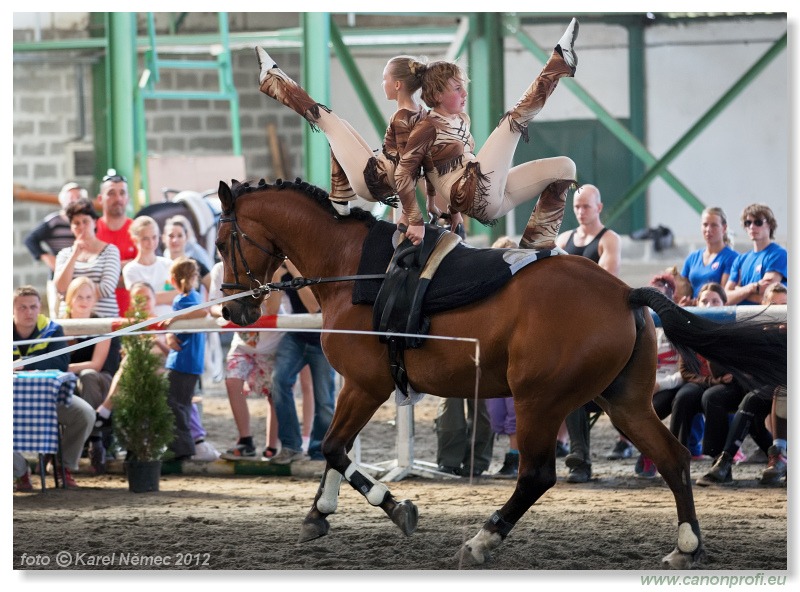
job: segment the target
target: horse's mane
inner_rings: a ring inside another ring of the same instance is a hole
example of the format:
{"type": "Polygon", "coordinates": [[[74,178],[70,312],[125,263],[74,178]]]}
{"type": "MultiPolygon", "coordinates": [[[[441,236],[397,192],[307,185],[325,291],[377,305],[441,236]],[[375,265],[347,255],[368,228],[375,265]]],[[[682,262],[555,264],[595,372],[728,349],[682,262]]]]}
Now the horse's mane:
{"type": "Polygon", "coordinates": [[[310,198],[320,207],[337,219],[345,221],[352,220],[363,222],[370,228],[376,221],[375,217],[369,212],[360,208],[352,208],[348,216],[340,216],[330,203],[329,194],[323,189],[302,180],[298,177],[293,181],[277,179],[274,184],[269,184],[262,177],[257,184],[232,180],[231,189],[234,200],[243,195],[262,191],[292,189],[310,198]]]}

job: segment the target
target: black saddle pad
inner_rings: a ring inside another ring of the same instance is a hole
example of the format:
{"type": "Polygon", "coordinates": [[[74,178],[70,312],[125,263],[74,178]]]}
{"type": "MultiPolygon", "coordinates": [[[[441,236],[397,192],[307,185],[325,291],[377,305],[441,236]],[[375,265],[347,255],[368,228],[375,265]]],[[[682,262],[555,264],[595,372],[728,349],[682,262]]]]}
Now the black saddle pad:
{"type": "MultiPolygon", "coordinates": [[[[425,295],[422,308],[423,314],[433,314],[467,305],[485,298],[499,289],[510,279],[516,270],[503,258],[506,249],[474,248],[461,243],[444,258],[425,295]]],[[[385,272],[394,252],[392,238],[397,226],[383,221],[378,221],[372,226],[364,243],[357,274],[379,274],[385,272]]],[[[374,304],[383,280],[355,280],[352,300],[353,304],[374,304]]]]}

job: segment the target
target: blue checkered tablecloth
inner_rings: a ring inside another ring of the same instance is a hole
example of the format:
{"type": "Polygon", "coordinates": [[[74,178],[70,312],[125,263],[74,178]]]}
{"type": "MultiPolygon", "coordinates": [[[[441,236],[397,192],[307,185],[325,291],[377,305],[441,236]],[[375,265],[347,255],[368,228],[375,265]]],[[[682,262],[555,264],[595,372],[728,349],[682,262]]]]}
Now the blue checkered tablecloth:
{"type": "Polygon", "coordinates": [[[20,371],[14,373],[13,388],[13,450],[19,452],[57,453],[58,433],[58,424],[56,407],[58,403],[69,405],[77,382],[77,377],[74,373],[57,371],[20,371]]]}

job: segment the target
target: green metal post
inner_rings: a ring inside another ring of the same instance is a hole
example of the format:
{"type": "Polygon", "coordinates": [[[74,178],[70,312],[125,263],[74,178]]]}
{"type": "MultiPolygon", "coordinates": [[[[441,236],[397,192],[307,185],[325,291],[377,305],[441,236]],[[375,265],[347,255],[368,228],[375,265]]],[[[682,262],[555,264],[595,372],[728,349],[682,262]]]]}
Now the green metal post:
{"type": "MultiPolygon", "coordinates": [[[[646,174],[639,179],[622,199],[617,203],[608,216],[606,223],[610,223],[618,217],[626,207],[636,199],[640,192],[702,132],[767,66],[787,45],[787,32],[752,66],[733,85],[664,155],[661,159],[650,168],[646,174]]],[[[698,200],[689,204],[699,213],[703,210],[704,204],[698,200]]]]}
{"type": "MultiPolygon", "coordinates": [[[[500,24],[500,15],[496,13],[475,13],[469,16],[470,28],[468,47],[469,69],[469,78],[474,81],[480,81],[469,85],[468,109],[471,121],[470,129],[477,146],[482,146],[496,126],[504,110],[504,64],[503,60],[504,48],[503,37],[500,24]]],[[[474,221],[470,221],[470,233],[484,235],[492,238],[492,229],[484,226],[474,221]]],[[[504,229],[498,228],[495,232],[504,232],[504,229]]]]}
{"type": "MultiPolygon", "coordinates": [[[[304,43],[301,57],[302,67],[302,85],[316,101],[327,105],[330,101],[330,17],[329,13],[312,13],[304,12],[301,16],[304,43]]],[[[330,189],[330,150],[325,136],[320,133],[315,133],[304,122],[305,172],[305,181],[326,189],[330,189]]]]}
{"type": "Polygon", "coordinates": [[[233,80],[232,63],[232,58],[230,49],[229,32],[228,13],[219,13],[219,18],[220,40],[223,50],[218,57],[220,85],[220,91],[229,95],[232,142],[232,148],[234,155],[238,156],[242,154],[240,119],[238,94],[235,88],[233,80]]]}
{"type": "MultiPolygon", "coordinates": [[[[134,91],[136,83],[135,77],[137,69],[136,52],[136,13],[113,12],[109,14],[108,75],[111,105],[110,112],[111,127],[109,164],[119,173],[128,177],[130,194],[136,196],[141,182],[133,176],[136,171],[134,141],[135,137],[134,126],[134,91]]],[[[132,213],[135,199],[129,202],[129,211],[132,213]]]]}
{"type": "MultiPolygon", "coordinates": [[[[645,145],[646,121],[645,76],[645,63],[644,30],[641,21],[628,26],[629,45],[628,50],[629,72],[629,95],[630,131],[641,143],[645,145]]],[[[631,204],[630,218],[631,228],[644,228],[647,224],[646,201],[640,198],[644,197],[644,193],[640,193],[635,202],[631,204]]],[[[640,160],[631,155],[631,183],[644,172],[644,165],[640,160]]]]}

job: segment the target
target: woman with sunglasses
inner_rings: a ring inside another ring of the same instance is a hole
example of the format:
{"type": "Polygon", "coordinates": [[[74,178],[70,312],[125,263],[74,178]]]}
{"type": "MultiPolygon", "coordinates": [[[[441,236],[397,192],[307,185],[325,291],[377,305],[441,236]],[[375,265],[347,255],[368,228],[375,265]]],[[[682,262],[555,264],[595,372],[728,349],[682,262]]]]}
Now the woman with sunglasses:
{"type": "Polygon", "coordinates": [[[779,283],[786,284],[788,277],[787,251],[773,240],[777,224],[773,212],[767,205],[755,203],[746,207],[742,213],[741,218],[744,228],[753,243],[753,250],[740,255],[733,263],[729,279],[725,287],[728,298],[728,305],[741,305],[760,304],[766,288],[772,284],[779,283]]]}

